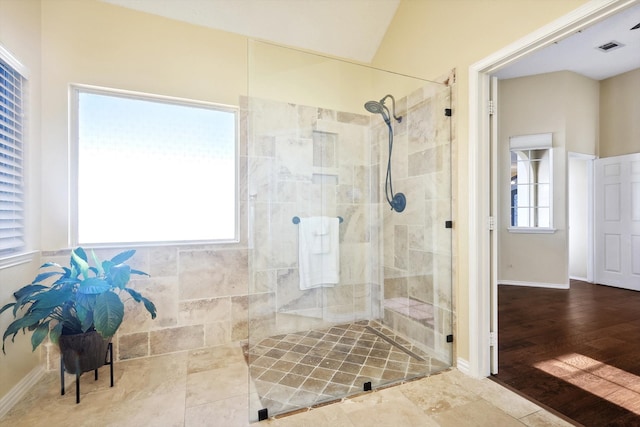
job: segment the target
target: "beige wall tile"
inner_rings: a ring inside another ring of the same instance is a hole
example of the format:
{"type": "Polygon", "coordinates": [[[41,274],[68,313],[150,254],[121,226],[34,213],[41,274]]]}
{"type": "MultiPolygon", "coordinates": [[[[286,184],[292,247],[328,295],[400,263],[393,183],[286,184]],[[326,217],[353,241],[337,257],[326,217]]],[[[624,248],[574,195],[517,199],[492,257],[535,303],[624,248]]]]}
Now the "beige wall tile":
{"type": "Polygon", "coordinates": [[[137,303],[131,298],[126,298],[125,305],[125,315],[123,323],[119,329],[119,333],[128,334],[135,332],[147,331],[151,329],[176,326],[178,321],[178,292],[177,279],[174,277],[163,277],[155,278],[151,278],[132,281],[128,285],[153,302],[157,310],[157,315],[156,319],[152,319],[142,303],[137,303]]]}
{"type": "Polygon", "coordinates": [[[149,333],[144,332],[125,335],[118,335],[118,360],[123,360],[135,358],[145,357],[149,355],[149,333]]]}
{"type": "Polygon", "coordinates": [[[150,332],[150,354],[154,355],[192,349],[199,348],[204,346],[204,325],[197,325],[195,326],[189,326],[163,329],[150,332]]]}
{"type": "Polygon", "coordinates": [[[179,277],[180,282],[179,299],[194,299],[246,294],[248,279],[248,252],[244,249],[226,249],[215,251],[210,250],[204,251],[182,251],[179,255],[179,277]]]}
{"type": "Polygon", "coordinates": [[[148,273],[153,277],[172,276],[177,276],[178,272],[177,261],[177,256],[178,250],[174,247],[157,247],[149,250],[149,269],[148,273]]]}
{"type": "Polygon", "coordinates": [[[229,320],[224,320],[226,321],[222,321],[211,323],[204,324],[205,344],[207,346],[217,346],[230,343],[232,340],[232,335],[231,324],[229,320]]]}
{"type": "Polygon", "coordinates": [[[205,323],[211,323],[223,321],[229,321],[231,314],[231,297],[222,297],[220,298],[214,298],[194,300],[184,301],[179,302],[178,322],[180,326],[189,325],[193,325],[205,323]]]}

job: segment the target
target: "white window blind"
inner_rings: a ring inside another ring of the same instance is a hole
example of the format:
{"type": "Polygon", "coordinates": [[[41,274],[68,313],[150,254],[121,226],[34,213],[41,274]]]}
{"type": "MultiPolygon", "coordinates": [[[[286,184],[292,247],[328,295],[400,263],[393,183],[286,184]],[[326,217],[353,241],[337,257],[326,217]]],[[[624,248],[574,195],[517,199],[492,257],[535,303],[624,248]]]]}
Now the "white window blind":
{"type": "Polygon", "coordinates": [[[101,89],[78,87],[73,90],[77,109],[77,244],[217,241],[234,241],[237,233],[237,194],[236,110],[216,105],[101,89]]]}
{"type": "Polygon", "coordinates": [[[12,254],[23,250],[25,246],[24,229],[24,210],[23,129],[23,95],[24,77],[14,68],[0,58],[0,256],[12,254]]]}

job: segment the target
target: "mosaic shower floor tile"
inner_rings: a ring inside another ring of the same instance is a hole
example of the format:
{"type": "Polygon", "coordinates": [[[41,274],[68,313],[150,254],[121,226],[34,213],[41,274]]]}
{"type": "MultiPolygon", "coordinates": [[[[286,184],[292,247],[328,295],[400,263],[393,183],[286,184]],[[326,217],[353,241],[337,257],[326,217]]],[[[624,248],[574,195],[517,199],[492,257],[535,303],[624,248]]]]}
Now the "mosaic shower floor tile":
{"type": "Polygon", "coordinates": [[[335,400],[364,391],[366,385],[374,389],[378,387],[428,375],[448,368],[448,364],[437,360],[419,349],[410,342],[376,322],[365,321],[335,326],[326,329],[298,332],[270,337],[246,346],[245,351],[251,377],[263,408],[267,408],[270,415],[293,411],[335,400]]]}

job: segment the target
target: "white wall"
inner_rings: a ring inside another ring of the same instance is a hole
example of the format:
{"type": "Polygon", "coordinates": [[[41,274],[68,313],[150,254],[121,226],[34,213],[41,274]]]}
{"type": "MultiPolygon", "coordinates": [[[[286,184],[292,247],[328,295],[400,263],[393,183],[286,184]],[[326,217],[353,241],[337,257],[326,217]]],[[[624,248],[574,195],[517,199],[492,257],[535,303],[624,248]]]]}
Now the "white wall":
{"type": "Polygon", "coordinates": [[[569,229],[569,276],[575,279],[586,280],[588,276],[588,254],[587,249],[590,245],[589,244],[588,238],[592,236],[589,232],[588,178],[588,165],[591,161],[587,159],[570,155],[568,163],[568,185],[569,229]]]}

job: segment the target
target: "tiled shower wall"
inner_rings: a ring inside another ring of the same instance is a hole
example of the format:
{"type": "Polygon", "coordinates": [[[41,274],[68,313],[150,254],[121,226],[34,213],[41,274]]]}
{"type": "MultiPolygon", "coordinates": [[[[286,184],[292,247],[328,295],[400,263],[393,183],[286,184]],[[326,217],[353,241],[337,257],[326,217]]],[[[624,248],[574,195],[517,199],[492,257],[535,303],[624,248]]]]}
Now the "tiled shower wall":
{"type": "MultiPolygon", "coordinates": [[[[433,351],[447,360],[450,356],[450,344],[446,344],[446,335],[453,333],[452,318],[452,230],[445,227],[445,221],[452,220],[451,149],[452,145],[450,117],[445,116],[445,108],[451,108],[451,87],[432,85],[416,91],[397,102],[397,114],[404,116],[401,123],[394,123],[394,137],[392,171],[394,193],[403,192],[407,199],[406,211],[399,213],[394,212],[383,202],[383,231],[384,297],[385,301],[384,322],[387,326],[409,338],[422,348],[433,351]],[[411,305],[400,308],[404,304],[411,305]]],[[[386,124],[380,119],[381,124],[375,128],[377,140],[380,146],[380,185],[383,193],[388,149],[388,136],[386,124]]]]}
{"type": "Polygon", "coordinates": [[[250,231],[252,246],[250,264],[253,272],[251,288],[261,303],[250,308],[251,339],[260,339],[271,335],[298,331],[321,326],[370,318],[380,314],[377,269],[376,256],[378,251],[376,233],[377,215],[371,203],[377,199],[376,188],[371,179],[377,175],[377,166],[372,166],[369,131],[370,117],[364,114],[352,114],[326,109],[258,99],[248,99],[250,139],[248,158],[249,223],[253,225],[250,231]],[[298,253],[298,226],[291,221],[294,216],[302,218],[312,216],[342,217],[343,221],[340,225],[340,282],[337,286],[299,290],[298,253]]]}

